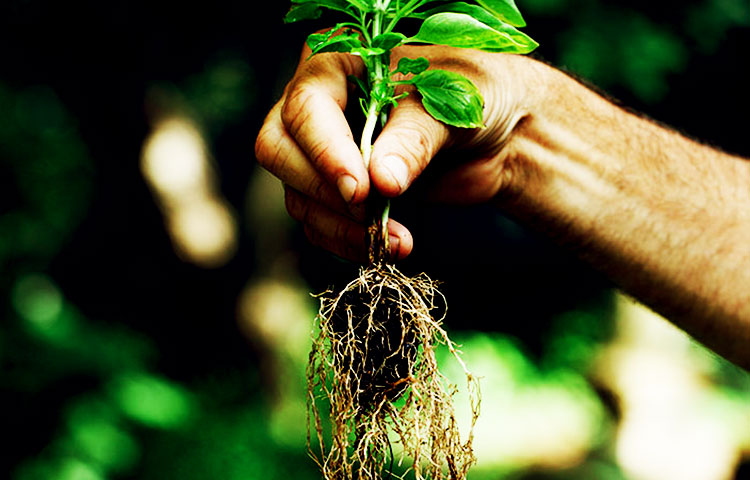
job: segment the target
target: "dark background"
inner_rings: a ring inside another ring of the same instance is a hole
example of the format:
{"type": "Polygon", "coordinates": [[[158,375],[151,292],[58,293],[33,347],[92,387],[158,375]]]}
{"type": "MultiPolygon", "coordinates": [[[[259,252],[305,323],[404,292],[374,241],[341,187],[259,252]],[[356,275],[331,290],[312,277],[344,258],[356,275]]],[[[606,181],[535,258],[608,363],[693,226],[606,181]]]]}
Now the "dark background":
{"type": "MultiPolygon", "coordinates": [[[[175,255],[160,214],[138,168],[138,157],[149,129],[153,87],[178,89],[208,131],[223,195],[238,212],[245,210],[249,180],[257,168],[252,147],[263,118],[291,74],[306,33],[319,25],[282,25],[287,2],[79,2],[9,1],[0,6],[0,149],[0,282],[3,322],[0,338],[0,423],[5,441],[0,469],[22,478],[59,478],[45,475],[71,447],[59,447],[71,405],[89,405],[118,371],[154,371],[215,408],[188,431],[154,430],[142,425],[122,427],[141,451],[140,460],[104,470],[102,478],[165,478],[192,473],[192,478],[211,478],[212,472],[236,471],[240,478],[279,478],[290,473],[315,478],[303,451],[269,447],[263,439],[263,392],[271,381],[262,367],[267,351],[241,334],[235,320],[236,298],[264,260],[255,248],[262,233],[241,220],[237,253],[226,265],[213,269],[197,268],[175,255]],[[42,271],[90,327],[64,347],[36,339],[23,328],[12,301],[18,277],[42,271]],[[243,96],[231,101],[223,113],[210,113],[211,96],[194,81],[224,58],[241,59],[248,73],[243,96]],[[243,405],[259,405],[247,418],[245,436],[238,436],[227,413],[243,405]],[[266,451],[266,464],[219,448],[233,442],[266,451]],[[273,463],[275,473],[254,477],[254,468],[273,463]],[[193,455],[182,467],[163,460],[193,455]],[[194,460],[209,451],[215,460],[194,460]],[[107,361],[118,350],[123,358],[107,361]]],[[[741,155],[750,156],[747,134],[750,99],[747,89],[750,8],[742,2],[681,1],[679,9],[669,2],[556,0],[518,2],[529,24],[525,31],[542,45],[534,55],[582,76],[628,106],[695,137],[741,155]]],[[[426,206],[406,201],[394,205],[394,216],[414,230],[417,249],[402,267],[410,273],[426,272],[442,281],[451,306],[448,328],[501,331],[514,336],[533,361],[545,366],[546,343],[559,313],[585,308],[606,317],[611,305],[611,284],[552,245],[482,206],[467,210],[426,206]],[[468,251],[455,247],[468,238],[473,243],[468,251]]],[[[309,246],[297,227],[289,240],[296,254],[296,267],[312,292],[349,280],[357,268],[309,246]]],[[[606,341],[612,327],[605,320],[580,332],[585,341],[606,341]]]]}

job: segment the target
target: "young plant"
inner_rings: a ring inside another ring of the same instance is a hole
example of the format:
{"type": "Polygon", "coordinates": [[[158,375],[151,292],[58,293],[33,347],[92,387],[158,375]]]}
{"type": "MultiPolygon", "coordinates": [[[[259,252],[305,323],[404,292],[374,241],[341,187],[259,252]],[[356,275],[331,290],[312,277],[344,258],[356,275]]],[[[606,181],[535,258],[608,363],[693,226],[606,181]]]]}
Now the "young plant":
{"type": "MultiPolygon", "coordinates": [[[[423,274],[409,279],[388,262],[388,202],[373,201],[372,223],[368,230],[370,264],[339,293],[327,292],[321,296],[321,307],[317,320],[321,331],[313,343],[308,370],[309,410],[319,445],[310,449],[326,480],[354,479],[375,480],[407,462],[405,475],[411,470],[415,478],[463,480],[474,461],[471,445],[473,426],[478,416],[479,400],[476,380],[466,369],[441,325],[444,300],[433,281],[423,274]],[[452,406],[454,389],[438,371],[434,349],[444,343],[466,372],[472,411],[471,429],[465,442],[461,442],[452,406]],[[330,404],[330,425],[325,424],[320,412],[330,404]],[[330,440],[326,441],[324,429],[329,430],[330,440]]],[[[483,128],[483,99],[477,87],[466,77],[451,71],[431,69],[427,58],[402,58],[391,68],[391,50],[406,44],[433,44],[476,49],[492,52],[527,53],[538,47],[536,42],[516,28],[526,24],[513,0],[448,1],[444,0],[293,0],[285,22],[316,19],[329,10],[342,19],[324,33],[313,33],[306,40],[314,55],[337,51],[361,57],[366,77],[349,79],[361,89],[360,103],[365,120],[360,145],[363,163],[369,166],[375,132],[387,122],[389,112],[406,93],[395,94],[397,85],[412,85],[416,90],[426,111],[442,123],[461,128],[483,128]],[[419,29],[410,37],[396,30],[406,18],[419,29]]]]}

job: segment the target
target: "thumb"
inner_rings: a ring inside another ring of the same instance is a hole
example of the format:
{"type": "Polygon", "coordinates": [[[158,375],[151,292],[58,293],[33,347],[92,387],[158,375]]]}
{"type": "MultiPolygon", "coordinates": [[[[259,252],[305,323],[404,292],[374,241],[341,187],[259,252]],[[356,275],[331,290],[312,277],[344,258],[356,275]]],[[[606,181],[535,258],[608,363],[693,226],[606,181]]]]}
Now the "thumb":
{"type": "Polygon", "coordinates": [[[399,101],[398,106],[393,109],[387,123],[374,144],[370,168],[370,178],[375,187],[386,197],[393,197],[402,194],[422,172],[431,160],[449,139],[449,128],[429,115],[415,96],[417,92],[412,92],[409,96],[399,101]]]}

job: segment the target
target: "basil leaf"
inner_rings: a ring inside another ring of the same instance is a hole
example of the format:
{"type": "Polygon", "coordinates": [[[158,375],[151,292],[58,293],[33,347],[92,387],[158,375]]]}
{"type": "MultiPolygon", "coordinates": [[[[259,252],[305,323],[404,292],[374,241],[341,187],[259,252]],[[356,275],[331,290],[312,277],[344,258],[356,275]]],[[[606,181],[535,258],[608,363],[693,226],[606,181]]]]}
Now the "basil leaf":
{"type": "Polygon", "coordinates": [[[284,19],[284,23],[291,23],[303,20],[317,19],[321,16],[322,8],[353,14],[352,7],[364,12],[370,12],[373,8],[367,1],[361,0],[293,0],[291,9],[286,15],[284,19]]]}
{"type": "Polygon", "coordinates": [[[425,19],[437,13],[448,12],[459,13],[463,13],[471,16],[482,23],[494,29],[497,29],[506,24],[518,26],[524,25],[517,25],[510,21],[504,18],[500,18],[490,11],[480,6],[469,4],[465,2],[454,2],[444,5],[416,14],[416,18],[425,19]]]}
{"type": "Polygon", "coordinates": [[[500,34],[505,35],[508,41],[512,42],[512,46],[502,45],[496,48],[490,47],[483,48],[487,51],[524,54],[529,53],[537,48],[539,44],[529,36],[508,24],[499,25],[495,30],[500,34]]]}
{"type": "Polygon", "coordinates": [[[319,7],[322,7],[340,11],[345,11],[349,8],[352,3],[350,0],[293,0],[292,2],[294,6],[294,4],[301,5],[305,4],[306,5],[313,4],[319,7]]]}
{"type": "Polygon", "coordinates": [[[366,84],[360,78],[353,75],[349,75],[348,74],[347,79],[354,84],[361,90],[363,94],[367,95],[369,91],[369,90],[366,84]]]}
{"type": "Polygon", "coordinates": [[[523,27],[527,25],[515,3],[514,0],[477,0],[477,2],[491,12],[498,18],[506,22],[511,25],[518,27],[523,27]]]}
{"type": "Polygon", "coordinates": [[[348,0],[349,3],[353,5],[358,9],[364,12],[369,12],[374,10],[373,2],[369,0],[348,0]]]}
{"type": "MultiPolygon", "coordinates": [[[[379,56],[387,52],[383,49],[379,48],[356,47],[348,50],[351,54],[356,55],[363,57],[379,56]]],[[[343,51],[342,49],[337,51],[343,51]]]]}
{"type": "Polygon", "coordinates": [[[436,119],[452,126],[467,128],[484,127],[483,120],[483,99],[478,89],[469,79],[455,72],[443,70],[428,70],[412,78],[412,82],[422,96],[422,103],[426,111],[436,119]]]}
{"type": "Polygon", "coordinates": [[[293,5],[285,16],[283,21],[286,23],[291,23],[299,21],[316,19],[320,17],[322,12],[319,6],[311,3],[308,3],[300,5],[293,5]]]}
{"type": "Polygon", "coordinates": [[[312,55],[327,52],[350,52],[356,49],[362,48],[358,35],[355,33],[342,33],[334,36],[335,28],[328,32],[320,34],[316,33],[309,35],[306,42],[312,51],[312,55]]]}
{"type": "Polygon", "coordinates": [[[404,57],[399,60],[395,73],[410,74],[419,74],[425,71],[429,66],[429,61],[425,57],[421,57],[414,59],[404,57]]]}
{"type": "Polygon", "coordinates": [[[390,50],[396,47],[402,43],[406,40],[406,36],[400,33],[391,32],[376,36],[372,42],[372,46],[376,48],[380,48],[384,50],[390,50]]]}
{"type": "Polygon", "coordinates": [[[497,30],[465,13],[442,12],[428,17],[422,24],[417,34],[408,40],[412,41],[466,48],[473,48],[495,52],[522,53],[529,53],[537,47],[538,43],[526,35],[507,24],[501,24],[497,30]]]}

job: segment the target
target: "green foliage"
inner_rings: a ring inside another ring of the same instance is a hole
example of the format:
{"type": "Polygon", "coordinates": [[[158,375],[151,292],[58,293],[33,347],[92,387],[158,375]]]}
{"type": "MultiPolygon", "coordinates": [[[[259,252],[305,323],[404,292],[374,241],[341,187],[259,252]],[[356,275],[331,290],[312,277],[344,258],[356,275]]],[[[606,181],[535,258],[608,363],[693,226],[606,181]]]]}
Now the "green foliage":
{"type": "Polygon", "coordinates": [[[125,415],[134,421],[149,427],[167,429],[181,427],[189,423],[197,408],[195,401],[189,393],[178,385],[152,375],[141,373],[120,375],[110,383],[110,392],[116,403],[125,415]]]}
{"type": "Polygon", "coordinates": [[[563,50],[560,60],[562,64],[588,79],[604,87],[622,85],[643,101],[654,103],[665,95],[669,90],[669,76],[684,69],[689,56],[683,39],[639,13],[620,11],[617,16],[609,16],[606,22],[596,20],[599,16],[591,15],[569,31],[559,40],[563,50]]]}
{"type": "Polygon", "coordinates": [[[318,18],[325,9],[347,14],[353,21],[339,23],[328,32],[311,34],[307,41],[313,55],[326,52],[343,52],[361,56],[368,71],[367,83],[358,82],[368,99],[363,102],[363,110],[369,118],[377,118],[384,107],[396,104],[395,85],[411,84],[417,87],[427,111],[437,119],[452,126],[474,128],[482,126],[483,100],[479,91],[469,80],[457,74],[435,70],[425,73],[430,63],[425,59],[402,59],[395,70],[387,72],[392,48],[411,43],[434,44],[496,52],[529,53],[539,45],[514,27],[524,26],[525,22],[513,0],[480,0],[476,2],[455,2],[432,0],[393,1],[389,0],[293,0],[291,8],[284,19],[286,23],[318,18]],[[421,27],[416,35],[409,37],[395,31],[398,22],[407,18],[422,20],[421,27]],[[395,74],[416,75],[406,80],[393,80],[395,74]]]}
{"type": "Polygon", "coordinates": [[[516,19],[512,17],[508,20],[508,16],[504,14],[493,15],[490,11],[481,7],[463,2],[457,2],[435,7],[419,15],[420,18],[428,18],[436,14],[444,12],[449,12],[466,14],[487,25],[493,28],[498,28],[502,29],[504,25],[521,26],[525,26],[525,21],[521,18],[516,19]]]}
{"type": "Polygon", "coordinates": [[[0,111],[5,112],[0,119],[0,198],[3,204],[0,210],[0,267],[5,279],[11,278],[10,264],[14,258],[36,258],[41,262],[49,261],[64,245],[80,222],[86,212],[93,187],[91,162],[86,147],[78,135],[75,119],[68,113],[54,90],[47,86],[33,85],[18,89],[0,83],[0,111]]]}
{"type": "Polygon", "coordinates": [[[419,74],[425,71],[429,66],[429,62],[425,57],[420,57],[416,59],[412,59],[404,57],[399,60],[397,68],[395,72],[405,74],[419,74]]]}
{"type": "MultiPolygon", "coordinates": [[[[0,385],[5,401],[5,419],[19,419],[23,426],[2,425],[12,447],[24,436],[37,439],[32,448],[11,449],[6,476],[17,480],[190,479],[319,479],[304,449],[304,404],[298,391],[282,393],[258,381],[258,368],[268,369],[279,380],[302,389],[306,352],[300,351],[294,376],[279,375],[267,358],[252,365],[229,364],[207,345],[193,353],[203,358],[203,370],[175,372],[174,364],[191,365],[148,330],[139,331],[138,298],[151,287],[139,278],[184,276],[185,269],[163,270],[163,264],[148,259],[149,267],[139,266],[135,251],[114,248],[125,243],[103,235],[101,250],[65,268],[83,268],[92,261],[112,263],[111,276],[89,278],[92,285],[132,276],[132,288],[106,311],[78,293],[70,297],[65,279],[57,279],[49,264],[57,259],[69,263],[71,247],[92,238],[91,224],[79,231],[80,221],[99,222],[110,201],[91,207],[96,188],[125,187],[140,215],[135,174],[111,183],[112,156],[97,149],[92,124],[105,124],[114,131],[120,123],[112,117],[92,117],[87,106],[99,97],[84,91],[89,100],[73,109],[76,100],[51,72],[57,68],[62,82],[78,68],[72,48],[42,75],[32,76],[24,68],[13,73],[14,58],[32,67],[38,59],[25,57],[21,43],[17,44],[0,87],[0,179],[0,271],[5,314],[0,336],[0,385]],[[128,406],[127,396],[136,396],[140,388],[145,396],[143,411],[128,406]],[[143,387],[149,384],[168,386],[164,396],[143,387]],[[117,270],[124,256],[134,264],[132,270],[117,270]],[[170,393],[181,412],[165,410],[170,393]]],[[[696,118],[706,118],[705,105],[743,106],[741,82],[711,71],[693,81],[702,98],[658,104],[667,91],[681,92],[675,75],[702,66],[707,55],[724,51],[727,67],[742,73],[741,43],[727,43],[727,38],[750,25],[750,4],[745,0],[690,0],[677,8],[658,4],[570,0],[523,0],[524,14],[548,49],[542,53],[551,63],[566,66],[618,95],[630,94],[653,105],[652,116],[684,120],[699,135],[696,118]]],[[[577,398],[581,390],[557,388],[556,371],[565,370],[585,375],[597,357],[599,344],[608,341],[601,313],[579,305],[547,327],[527,333],[535,338],[548,330],[542,360],[523,349],[525,338],[512,342],[499,335],[465,333],[457,337],[471,364],[493,374],[482,381],[487,415],[503,408],[492,403],[493,395],[515,395],[514,385],[549,400],[535,405],[533,420],[547,422],[565,410],[555,409],[547,395],[564,390],[553,398],[577,398]]],[[[163,83],[171,62],[165,60],[158,74],[133,66],[189,108],[212,134],[223,132],[248,113],[258,92],[267,92],[260,80],[274,78],[274,65],[263,55],[256,60],[242,53],[227,56],[221,51],[201,65],[202,49],[220,48],[214,35],[220,21],[200,30],[186,29],[190,37],[176,38],[195,61],[193,73],[171,72],[174,85],[163,83]],[[191,50],[199,36],[204,35],[200,53],[191,50]],[[253,69],[264,74],[253,81],[253,69]]],[[[750,374],[713,356],[704,361],[706,385],[716,382],[728,401],[713,407],[724,418],[731,418],[731,403],[747,418],[750,374]]],[[[507,477],[495,467],[477,467],[472,479],[596,479],[619,480],[626,477],[592,453],[577,467],[561,472],[528,468],[507,477]]],[[[486,9],[499,2],[432,2],[414,10],[408,18],[422,20],[441,12],[467,13],[489,26],[491,19],[470,6],[486,9]]],[[[296,2],[286,21],[320,18],[324,11],[348,18],[353,10],[348,2],[328,2],[340,8],[322,8],[319,2],[296,2]]],[[[504,292],[483,311],[499,331],[530,319],[507,315],[504,292]]],[[[500,441],[519,442],[509,427],[531,421],[509,407],[506,421],[490,424],[503,434],[500,441]]],[[[392,74],[416,76],[428,69],[426,59],[402,59],[392,74]]],[[[139,244],[152,242],[143,223],[127,218],[127,236],[139,244]]],[[[407,40],[393,29],[370,40],[371,48],[389,49],[396,39],[407,40]]],[[[137,150],[139,135],[126,135],[131,141],[110,144],[109,152],[137,150]]],[[[114,83],[113,95],[125,94],[142,88],[141,81],[114,83]]],[[[126,73],[128,57],[142,61],[143,53],[114,49],[126,73]]],[[[554,292],[540,286],[534,294],[544,303],[554,301],[554,292]]],[[[723,122],[724,140],[736,137],[737,128],[723,122]]],[[[222,321],[212,315],[205,319],[207,335],[222,321]]],[[[297,41],[291,36],[279,41],[286,48],[297,50],[297,41]]],[[[48,51],[61,53],[66,46],[63,36],[48,51]]],[[[356,78],[362,92],[369,91],[369,78],[356,78]]],[[[602,451],[614,450],[613,438],[605,438],[602,451]]],[[[451,314],[456,329],[464,327],[462,317],[451,314]]],[[[96,81],[81,81],[81,91],[96,81]]],[[[87,73],[104,73],[98,65],[87,73]]],[[[10,2],[11,9],[28,2],[10,2]]],[[[218,3],[209,16],[223,9],[218,3]]],[[[113,79],[96,75],[102,83],[113,79]]],[[[203,302],[216,301],[207,294],[203,302]]],[[[506,16],[504,22],[518,26],[506,16]]]]}
{"type": "Polygon", "coordinates": [[[333,29],[324,34],[311,34],[307,40],[307,44],[311,49],[313,54],[329,52],[351,52],[356,51],[362,47],[358,37],[355,33],[346,33],[338,35],[334,35],[337,30],[333,29]]]}
{"type": "Polygon", "coordinates": [[[724,0],[720,1],[708,1],[696,5],[687,11],[685,28],[701,50],[706,53],[712,53],[717,49],[728,30],[739,27],[750,28],[750,3],[745,0],[724,0]]]}
{"type": "Polygon", "coordinates": [[[225,479],[267,478],[315,478],[311,470],[304,467],[304,454],[297,447],[303,443],[301,439],[286,451],[272,435],[268,407],[251,402],[258,390],[244,370],[215,372],[210,382],[176,382],[154,369],[157,348],[152,339],[109,322],[100,324],[78,313],[55,282],[47,275],[36,273],[19,277],[11,289],[10,301],[16,316],[0,338],[0,358],[5,368],[0,374],[0,383],[6,391],[47,395],[50,385],[63,384],[82,377],[97,379],[92,385],[59,405],[59,423],[45,447],[17,467],[8,477],[17,480],[66,480],[131,478],[135,470],[140,478],[171,478],[194,479],[212,478],[219,472],[225,479]],[[12,329],[17,323],[24,328],[19,332],[12,329]]]}
{"type": "Polygon", "coordinates": [[[201,121],[202,125],[213,133],[220,131],[242,118],[252,106],[255,100],[254,93],[257,88],[255,84],[255,76],[252,66],[239,55],[229,52],[219,52],[216,56],[208,61],[203,70],[188,77],[179,85],[175,86],[175,95],[182,97],[194,113],[201,121]]]}
{"type": "Polygon", "coordinates": [[[451,125],[468,128],[483,127],[481,97],[475,85],[461,75],[454,72],[439,70],[429,70],[416,75],[412,80],[422,97],[422,102],[427,112],[440,121],[451,125]]]}
{"type": "MultiPolygon", "coordinates": [[[[473,48],[487,51],[498,52],[529,53],[539,45],[526,35],[507,24],[494,17],[486,23],[466,13],[441,12],[430,16],[425,20],[417,34],[410,40],[418,42],[438,44],[464,48],[473,48]]],[[[487,15],[486,10],[483,16],[487,15]]]]}
{"type": "Polygon", "coordinates": [[[373,40],[373,47],[378,48],[388,51],[402,44],[407,38],[401,33],[389,32],[376,36],[373,40]]]}
{"type": "Polygon", "coordinates": [[[514,0],[478,0],[478,3],[499,18],[503,19],[504,21],[513,26],[522,27],[526,25],[525,21],[520,12],[515,4],[514,0]]]}

